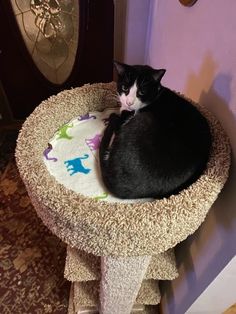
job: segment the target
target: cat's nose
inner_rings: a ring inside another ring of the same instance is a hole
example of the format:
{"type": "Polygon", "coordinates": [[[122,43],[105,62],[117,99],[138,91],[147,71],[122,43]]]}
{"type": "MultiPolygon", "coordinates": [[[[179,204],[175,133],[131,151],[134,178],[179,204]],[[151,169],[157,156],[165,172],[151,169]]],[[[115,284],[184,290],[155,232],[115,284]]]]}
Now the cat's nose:
{"type": "Polygon", "coordinates": [[[126,105],[130,107],[132,104],[132,102],[133,101],[127,100],[126,104],[128,104],[126,105]]]}

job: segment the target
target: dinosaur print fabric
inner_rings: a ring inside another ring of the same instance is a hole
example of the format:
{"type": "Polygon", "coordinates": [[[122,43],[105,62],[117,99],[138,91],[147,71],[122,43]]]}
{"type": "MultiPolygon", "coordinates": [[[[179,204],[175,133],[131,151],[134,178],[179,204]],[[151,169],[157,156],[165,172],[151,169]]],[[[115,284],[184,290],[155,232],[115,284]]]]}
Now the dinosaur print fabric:
{"type": "Polygon", "coordinates": [[[50,174],[55,177],[57,181],[66,187],[78,193],[100,200],[113,202],[121,200],[110,195],[103,185],[100,174],[99,164],[98,160],[99,156],[98,151],[102,136],[109,117],[112,112],[117,112],[117,109],[111,108],[101,112],[95,112],[87,113],[72,120],[61,126],[50,141],[43,154],[44,161],[50,174]]]}

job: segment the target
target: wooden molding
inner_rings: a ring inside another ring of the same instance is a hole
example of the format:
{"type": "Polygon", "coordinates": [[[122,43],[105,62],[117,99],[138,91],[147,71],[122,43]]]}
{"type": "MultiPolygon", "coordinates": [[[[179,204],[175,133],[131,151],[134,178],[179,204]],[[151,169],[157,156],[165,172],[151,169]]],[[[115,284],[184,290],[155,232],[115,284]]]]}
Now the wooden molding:
{"type": "Polygon", "coordinates": [[[126,29],[126,25],[127,5],[127,1],[125,0],[114,0],[114,59],[123,63],[124,59],[125,39],[126,29]]]}
{"type": "Polygon", "coordinates": [[[185,6],[193,6],[195,4],[197,0],[179,0],[180,3],[185,6]]]}

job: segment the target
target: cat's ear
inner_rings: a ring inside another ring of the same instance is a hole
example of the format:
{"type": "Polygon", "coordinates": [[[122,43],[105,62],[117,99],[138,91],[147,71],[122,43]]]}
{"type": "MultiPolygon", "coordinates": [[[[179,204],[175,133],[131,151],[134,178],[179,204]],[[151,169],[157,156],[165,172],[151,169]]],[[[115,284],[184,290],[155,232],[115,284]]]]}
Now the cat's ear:
{"type": "Polygon", "coordinates": [[[153,77],[155,81],[160,82],[166,71],[165,69],[157,69],[159,70],[154,70],[153,73],[153,77]]]}
{"type": "Polygon", "coordinates": [[[126,65],[122,63],[115,61],[113,61],[113,62],[118,74],[121,75],[125,72],[125,69],[126,65]]]}

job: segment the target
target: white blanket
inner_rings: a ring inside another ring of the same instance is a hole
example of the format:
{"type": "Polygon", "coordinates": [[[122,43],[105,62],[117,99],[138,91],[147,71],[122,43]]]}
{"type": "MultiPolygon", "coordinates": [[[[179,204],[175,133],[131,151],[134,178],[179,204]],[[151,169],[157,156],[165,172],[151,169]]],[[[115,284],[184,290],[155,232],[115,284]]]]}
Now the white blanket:
{"type": "MultiPolygon", "coordinates": [[[[56,179],[59,182],[67,188],[80,193],[86,196],[111,202],[121,202],[122,200],[114,197],[109,194],[102,182],[100,171],[98,156],[98,151],[101,140],[108,118],[112,112],[117,112],[118,109],[111,108],[101,112],[92,112],[76,118],[61,127],[50,141],[48,146],[44,152],[44,160],[48,170],[56,179]]],[[[131,200],[127,202],[135,202],[131,200]]],[[[135,200],[136,202],[141,200],[135,200]]]]}

